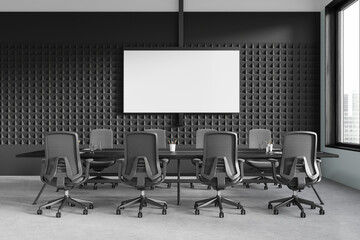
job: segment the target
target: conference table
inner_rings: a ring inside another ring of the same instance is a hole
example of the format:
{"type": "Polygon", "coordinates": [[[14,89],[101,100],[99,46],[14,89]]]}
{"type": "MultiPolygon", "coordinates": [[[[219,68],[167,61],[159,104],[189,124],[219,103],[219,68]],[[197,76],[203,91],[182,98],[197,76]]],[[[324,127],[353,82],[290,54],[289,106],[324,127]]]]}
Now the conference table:
{"type": "MultiPolygon", "coordinates": [[[[173,160],[177,161],[176,180],[170,181],[177,183],[177,205],[180,205],[180,183],[185,182],[181,180],[181,161],[185,160],[189,160],[195,158],[203,158],[203,149],[189,148],[178,148],[173,152],[168,149],[159,149],[158,153],[160,158],[166,158],[173,162],[173,160]]],[[[85,149],[80,150],[80,157],[83,159],[91,158],[100,160],[109,158],[116,159],[124,158],[124,149],[119,149],[116,148],[112,149],[105,149],[92,151],[85,149]]],[[[275,150],[271,153],[266,153],[265,150],[253,149],[238,148],[238,158],[255,160],[258,159],[266,159],[268,158],[281,159],[282,153],[280,150],[275,150]]],[[[16,157],[21,158],[45,158],[45,150],[36,151],[23,153],[16,155],[16,157]]],[[[339,155],[326,152],[318,151],[317,154],[317,158],[337,158],[339,155]]],[[[33,204],[36,204],[38,199],[42,193],[46,185],[44,184],[33,204]]],[[[119,180],[111,180],[114,182],[121,182],[119,178],[119,180]]]]}

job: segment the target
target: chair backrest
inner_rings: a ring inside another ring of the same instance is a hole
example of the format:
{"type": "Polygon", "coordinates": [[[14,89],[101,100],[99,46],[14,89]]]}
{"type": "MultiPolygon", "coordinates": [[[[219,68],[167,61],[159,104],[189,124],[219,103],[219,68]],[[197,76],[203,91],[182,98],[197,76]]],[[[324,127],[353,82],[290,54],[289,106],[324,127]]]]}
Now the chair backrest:
{"type": "Polygon", "coordinates": [[[271,131],[267,129],[251,129],[249,132],[249,148],[252,149],[258,149],[258,148],[262,149],[266,147],[266,146],[265,142],[269,142],[271,139],[271,131]]]}
{"type": "Polygon", "coordinates": [[[307,164],[312,175],[316,175],[315,164],[317,149],[317,135],[315,132],[303,131],[297,131],[295,132],[290,132],[285,135],[283,145],[283,150],[282,158],[280,164],[280,175],[286,178],[290,173],[295,158],[305,156],[307,164]]]}
{"type": "Polygon", "coordinates": [[[90,144],[91,144],[96,148],[94,149],[105,148],[113,148],[113,131],[110,129],[95,129],[90,131],[90,144]]]}
{"type": "Polygon", "coordinates": [[[82,166],[79,151],[78,135],[73,132],[53,132],[45,135],[45,153],[46,157],[45,166],[44,177],[51,181],[52,178],[56,177],[57,174],[62,173],[62,174],[66,173],[67,177],[73,180],[81,176],[82,174],[82,166]],[[67,161],[64,160],[66,157],[67,161]]]}
{"type": "Polygon", "coordinates": [[[125,143],[125,161],[122,169],[122,173],[123,177],[130,181],[133,178],[138,174],[146,174],[148,178],[153,179],[158,178],[161,174],[160,164],[158,154],[157,138],[157,134],[148,132],[132,132],[126,134],[125,143]]]}
{"type": "Polygon", "coordinates": [[[203,162],[201,170],[201,176],[209,180],[218,176],[216,175],[225,173],[226,177],[233,180],[239,177],[240,173],[239,164],[237,160],[237,137],[236,133],[230,132],[213,131],[207,132],[204,136],[204,151],[203,162]]]}
{"type": "Polygon", "coordinates": [[[166,148],[166,130],[160,129],[147,129],[144,131],[152,133],[156,133],[157,134],[158,146],[160,148],[166,148]]]}
{"type": "Polygon", "coordinates": [[[212,129],[198,129],[196,132],[196,148],[203,148],[204,146],[204,135],[208,132],[213,132],[218,130],[212,129]]]}

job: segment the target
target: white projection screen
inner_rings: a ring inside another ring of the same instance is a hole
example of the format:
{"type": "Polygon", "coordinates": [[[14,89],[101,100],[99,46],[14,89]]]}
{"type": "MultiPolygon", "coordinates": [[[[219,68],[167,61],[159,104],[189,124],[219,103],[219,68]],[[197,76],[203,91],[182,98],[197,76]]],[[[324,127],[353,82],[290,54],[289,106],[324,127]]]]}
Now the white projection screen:
{"type": "Polygon", "coordinates": [[[123,104],[123,109],[124,113],[239,113],[239,107],[240,55],[239,50],[229,50],[124,50],[124,72],[123,85],[124,91],[123,104]]]}

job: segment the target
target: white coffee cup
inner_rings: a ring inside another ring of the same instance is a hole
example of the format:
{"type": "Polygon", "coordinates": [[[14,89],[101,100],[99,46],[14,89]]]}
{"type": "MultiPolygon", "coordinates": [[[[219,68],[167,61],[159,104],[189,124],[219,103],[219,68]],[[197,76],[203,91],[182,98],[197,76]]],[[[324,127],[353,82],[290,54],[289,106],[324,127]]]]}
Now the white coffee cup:
{"type": "Polygon", "coordinates": [[[176,146],[176,144],[169,144],[169,147],[171,152],[175,152],[176,146]]]}
{"type": "Polygon", "coordinates": [[[268,153],[272,153],[273,149],[273,144],[267,144],[266,148],[266,152],[268,153]]]}

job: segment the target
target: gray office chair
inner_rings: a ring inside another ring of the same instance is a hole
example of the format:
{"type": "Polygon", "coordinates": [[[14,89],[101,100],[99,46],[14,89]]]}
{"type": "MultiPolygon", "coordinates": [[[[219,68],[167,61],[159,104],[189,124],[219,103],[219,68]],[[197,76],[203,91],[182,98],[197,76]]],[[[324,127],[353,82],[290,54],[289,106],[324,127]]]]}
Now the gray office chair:
{"type": "Polygon", "coordinates": [[[128,206],[139,203],[139,208],[138,217],[142,219],[142,208],[147,206],[148,203],[162,208],[162,214],[166,215],[167,205],[165,201],[156,200],[145,196],[145,189],[149,187],[157,185],[164,181],[166,174],[166,168],[168,159],[159,159],[158,152],[158,147],[157,134],[146,132],[135,132],[126,134],[125,145],[125,158],[119,169],[119,177],[123,182],[136,188],[141,191],[141,195],[138,197],[133,199],[122,201],[120,205],[117,207],[116,214],[121,215],[121,210],[128,206]],[[163,161],[162,172],[160,166],[160,161],[163,161]]]}
{"type": "MultiPolygon", "coordinates": [[[[196,149],[203,149],[204,145],[204,135],[208,132],[213,132],[218,130],[214,129],[198,129],[196,132],[196,149]]],[[[194,184],[192,183],[190,183],[190,188],[194,189],[194,184]]],[[[195,166],[196,164],[194,159],[191,159],[191,161],[195,166]]],[[[209,191],[211,188],[209,185],[208,187],[209,191]]]]}
{"type": "Polygon", "coordinates": [[[156,133],[157,135],[158,144],[158,148],[163,149],[167,148],[166,139],[166,130],[160,129],[147,129],[144,131],[152,133],[156,133]]]}
{"type": "MultiPolygon", "coordinates": [[[[246,163],[252,167],[258,170],[260,174],[258,177],[250,179],[250,181],[252,180],[257,183],[264,183],[264,189],[267,190],[268,188],[267,183],[274,183],[274,180],[269,178],[265,176],[265,172],[271,172],[271,163],[267,160],[255,159],[257,160],[247,159],[246,158],[246,163]]],[[[269,141],[271,141],[271,131],[267,129],[251,129],[249,132],[249,149],[265,149],[266,146],[269,141]]],[[[250,188],[249,183],[246,183],[246,188],[250,188]]],[[[281,188],[282,186],[280,185],[277,187],[281,188]]]]}
{"type": "MultiPolygon", "coordinates": [[[[161,149],[165,149],[167,148],[166,139],[166,130],[160,129],[147,129],[144,131],[157,134],[158,140],[158,148],[161,149]]],[[[167,187],[170,188],[171,188],[171,183],[167,183],[167,187]]]]}
{"type": "Polygon", "coordinates": [[[304,189],[307,186],[311,186],[321,180],[320,160],[316,159],[317,147],[317,136],[315,132],[299,131],[297,132],[291,132],[286,134],[284,140],[282,157],[279,163],[279,175],[276,173],[276,163],[279,161],[275,159],[270,159],[272,166],[274,179],[280,184],[285,184],[293,191],[293,195],[291,197],[270,201],[268,205],[269,210],[273,208],[272,203],[278,203],[273,210],[275,215],[279,214],[279,207],[286,206],[297,205],[301,212],[300,217],[305,219],[306,215],[301,204],[305,204],[311,206],[311,209],[320,208],[320,216],[325,214],[323,207],[311,201],[298,197],[297,192],[304,189]]]}
{"type": "Polygon", "coordinates": [[[213,203],[218,206],[220,210],[219,217],[224,218],[223,208],[223,204],[228,204],[236,207],[241,210],[241,214],[245,215],[245,210],[240,202],[237,203],[222,196],[221,193],[226,187],[235,185],[241,182],[244,176],[243,165],[244,159],[237,159],[237,137],[236,133],[226,132],[207,132],[204,137],[204,151],[203,160],[195,159],[196,167],[196,177],[203,183],[214,188],[218,192],[215,197],[194,202],[195,215],[201,214],[199,208],[207,206],[213,203]]]}
{"type": "Polygon", "coordinates": [[[45,135],[45,153],[46,157],[43,162],[41,172],[41,179],[44,183],[55,187],[59,190],[64,190],[65,192],[63,197],[50,201],[45,204],[41,205],[37,211],[37,215],[41,215],[43,208],[49,209],[54,205],[59,203],[60,205],[56,214],[57,219],[61,217],[61,211],[65,205],[69,204],[73,206],[78,206],[83,208],[83,214],[88,215],[88,208],[91,209],[94,207],[93,203],[89,201],[73,198],[69,194],[69,190],[84,183],[89,178],[89,169],[92,159],[85,159],[86,167],[85,175],[83,175],[82,165],[79,152],[78,137],[77,133],[67,132],[54,132],[45,135]]]}
{"type": "MultiPolygon", "coordinates": [[[[93,169],[96,173],[96,177],[90,178],[84,185],[88,183],[94,183],[93,187],[95,191],[97,188],[97,184],[100,183],[111,183],[113,189],[118,184],[113,182],[112,183],[111,179],[103,177],[101,173],[103,170],[115,164],[116,160],[117,159],[96,159],[90,163],[90,169],[93,169]]],[[[98,149],[112,149],[113,147],[113,131],[110,129],[95,129],[90,131],[90,146],[93,146],[95,150],[98,149]]]]}

